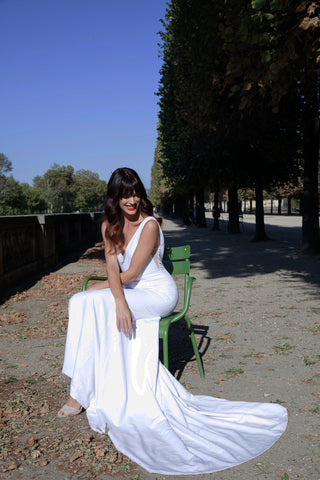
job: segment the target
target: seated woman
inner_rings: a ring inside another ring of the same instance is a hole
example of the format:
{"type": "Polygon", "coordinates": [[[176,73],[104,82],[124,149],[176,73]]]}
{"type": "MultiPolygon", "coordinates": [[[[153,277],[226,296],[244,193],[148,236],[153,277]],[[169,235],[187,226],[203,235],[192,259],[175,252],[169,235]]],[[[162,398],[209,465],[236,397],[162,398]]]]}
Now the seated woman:
{"type": "Polygon", "coordinates": [[[269,448],[284,432],[287,422],[286,408],[276,404],[236,402],[203,396],[192,396],[158,360],[158,331],[160,318],[169,314],[176,307],[178,292],[175,283],[162,264],[164,245],[163,235],[141,181],[136,172],[128,168],[119,168],[112,175],[108,184],[102,227],[108,280],[94,285],[88,290],[75,295],[70,299],[68,328],[63,373],[71,378],[70,397],[57,415],[63,417],[79,414],[84,408],[92,430],[103,433],[108,429],[108,433],[116,448],[150,472],[166,474],[193,474],[208,473],[232,467],[255,457],[269,448]]]}

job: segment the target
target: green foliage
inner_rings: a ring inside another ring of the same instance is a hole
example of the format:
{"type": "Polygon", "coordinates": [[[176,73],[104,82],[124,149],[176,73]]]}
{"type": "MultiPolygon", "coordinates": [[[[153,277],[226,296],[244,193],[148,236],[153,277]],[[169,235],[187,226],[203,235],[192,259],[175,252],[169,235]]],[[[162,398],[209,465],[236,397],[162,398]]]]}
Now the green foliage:
{"type": "MultiPolygon", "coordinates": [[[[270,62],[272,56],[270,35],[264,24],[271,21],[270,14],[257,23],[256,12],[245,2],[202,1],[204,2],[174,0],[167,11],[166,20],[163,24],[166,30],[162,35],[163,66],[160,90],[160,117],[159,134],[161,141],[163,175],[176,191],[192,189],[218,183],[231,184],[236,176],[242,186],[252,185],[258,172],[269,183],[275,175],[279,179],[288,175],[288,163],[292,163],[294,147],[292,135],[296,136],[296,124],[292,115],[288,123],[288,105],[296,106],[295,98],[290,91],[290,101],[283,101],[283,117],[275,117],[274,106],[270,102],[270,98],[258,97],[253,82],[262,82],[265,71],[257,71],[257,57],[261,63],[270,62]],[[253,92],[255,101],[252,105],[247,102],[253,92]]],[[[254,9],[261,9],[266,2],[254,2],[254,9]]]]}
{"type": "Polygon", "coordinates": [[[37,187],[33,187],[26,183],[21,183],[21,187],[23,191],[23,194],[26,199],[26,204],[25,202],[26,209],[25,211],[21,210],[20,213],[37,214],[44,213],[48,210],[49,206],[45,193],[41,188],[37,187]]]}
{"type": "Polygon", "coordinates": [[[49,203],[50,213],[56,213],[69,212],[73,210],[73,204],[75,193],[72,188],[73,184],[73,178],[74,170],[72,166],[61,166],[56,163],[42,176],[36,176],[33,180],[33,184],[44,192],[49,203]]]}
{"type": "Polygon", "coordinates": [[[4,174],[12,169],[11,163],[4,154],[0,154],[0,215],[54,213],[78,211],[96,211],[102,209],[103,201],[106,193],[107,185],[105,181],[99,179],[99,175],[88,170],[80,170],[75,173],[72,166],[62,166],[55,164],[42,176],[38,176],[33,179],[33,187],[26,183],[20,183],[11,176],[5,176],[4,174]]]}
{"type": "Polygon", "coordinates": [[[3,153],[0,153],[0,177],[4,176],[4,174],[12,170],[12,164],[8,159],[3,153]]]}
{"type": "Polygon", "coordinates": [[[83,170],[83,169],[76,172],[74,176],[74,185],[73,187],[75,191],[74,207],[75,209],[83,212],[90,211],[95,211],[102,210],[103,202],[106,193],[107,187],[107,183],[99,179],[99,175],[88,170],[83,170]]]}

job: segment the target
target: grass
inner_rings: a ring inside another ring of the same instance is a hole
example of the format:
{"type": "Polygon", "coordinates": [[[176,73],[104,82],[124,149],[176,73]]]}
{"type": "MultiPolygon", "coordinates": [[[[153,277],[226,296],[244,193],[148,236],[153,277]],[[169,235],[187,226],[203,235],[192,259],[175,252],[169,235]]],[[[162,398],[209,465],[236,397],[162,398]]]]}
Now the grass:
{"type": "Polygon", "coordinates": [[[317,360],[313,360],[306,356],[303,356],[302,359],[306,366],[308,366],[313,365],[317,363],[317,360]]]}
{"type": "Polygon", "coordinates": [[[46,382],[47,381],[47,377],[46,379],[45,374],[42,374],[38,375],[34,375],[25,379],[25,382],[30,385],[35,384],[42,382],[46,382]]]}
{"type": "Polygon", "coordinates": [[[240,355],[244,358],[250,358],[256,355],[256,353],[254,349],[251,349],[250,353],[240,355]]]}
{"type": "Polygon", "coordinates": [[[244,371],[244,370],[240,368],[232,367],[227,370],[226,369],[223,373],[227,375],[234,376],[239,375],[245,372],[244,371]]]}
{"type": "Polygon", "coordinates": [[[320,414],[320,406],[317,407],[313,409],[308,410],[312,413],[319,414],[320,414]]]}
{"type": "Polygon", "coordinates": [[[29,408],[29,406],[25,403],[23,399],[17,398],[16,399],[8,401],[7,405],[4,405],[3,409],[10,409],[13,411],[27,411],[29,408]]]}
{"type": "Polygon", "coordinates": [[[286,473],[285,473],[281,476],[281,480],[289,480],[289,475],[286,473]]]}
{"type": "Polygon", "coordinates": [[[290,351],[295,348],[295,346],[290,344],[286,342],[279,345],[274,346],[276,353],[281,354],[286,354],[290,351]]]}

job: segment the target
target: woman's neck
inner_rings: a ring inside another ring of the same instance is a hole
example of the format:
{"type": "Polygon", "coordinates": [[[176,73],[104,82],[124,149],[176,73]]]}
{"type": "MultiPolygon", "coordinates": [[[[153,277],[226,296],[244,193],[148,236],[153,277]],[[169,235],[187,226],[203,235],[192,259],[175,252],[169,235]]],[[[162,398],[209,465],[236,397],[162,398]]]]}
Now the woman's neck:
{"type": "Polygon", "coordinates": [[[124,222],[124,224],[134,226],[141,223],[145,217],[147,216],[140,213],[142,212],[137,212],[137,214],[135,215],[129,215],[123,214],[124,222]]]}

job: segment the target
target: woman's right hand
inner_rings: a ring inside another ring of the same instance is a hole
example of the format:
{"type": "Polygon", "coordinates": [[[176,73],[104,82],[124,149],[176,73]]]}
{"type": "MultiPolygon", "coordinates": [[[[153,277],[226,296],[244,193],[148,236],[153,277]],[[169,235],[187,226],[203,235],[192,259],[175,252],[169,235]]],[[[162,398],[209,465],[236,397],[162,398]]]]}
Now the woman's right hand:
{"type": "Polygon", "coordinates": [[[128,336],[132,334],[132,315],[130,310],[125,300],[125,298],[116,301],[116,311],[117,327],[119,332],[123,332],[126,336],[128,336]]]}

